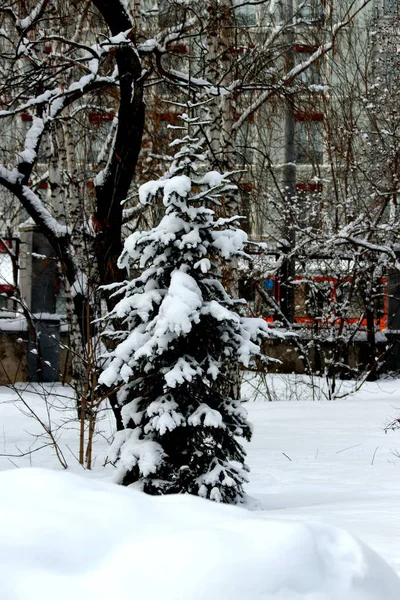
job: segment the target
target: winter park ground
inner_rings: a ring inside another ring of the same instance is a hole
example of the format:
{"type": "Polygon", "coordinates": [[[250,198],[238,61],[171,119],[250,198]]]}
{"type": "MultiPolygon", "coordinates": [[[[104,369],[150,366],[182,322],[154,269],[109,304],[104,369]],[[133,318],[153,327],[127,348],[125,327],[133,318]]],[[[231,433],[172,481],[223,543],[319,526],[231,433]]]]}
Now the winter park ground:
{"type": "Polygon", "coordinates": [[[254,402],[254,382],[244,384],[248,413],[254,427],[254,438],[247,448],[250,469],[249,510],[224,507],[197,498],[175,497],[153,498],[112,485],[113,466],[104,466],[111,429],[109,413],[104,412],[95,440],[93,472],[84,471],[77,462],[78,428],[68,391],[58,385],[47,388],[47,405],[38,388],[19,386],[20,397],[6,388],[0,388],[0,600],[94,599],[199,600],[297,600],[389,600],[400,599],[400,582],[380,558],[351,537],[366,543],[400,575],[400,431],[384,433],[386,423],[400,415],[400,381],[392,379],[366,384],[356,393],[347,397],[344,392],[352,386],[348,381],[342,389],[344,397],[330,403],[319,393],[313,402],[307,380],[269,376],[269,390],[276,401],[266,402],[263,388],[254,402]],[[20,398],[47,423],[51,419],[58,444],[70,468],[64,473],[48,440],[20,398]]]}

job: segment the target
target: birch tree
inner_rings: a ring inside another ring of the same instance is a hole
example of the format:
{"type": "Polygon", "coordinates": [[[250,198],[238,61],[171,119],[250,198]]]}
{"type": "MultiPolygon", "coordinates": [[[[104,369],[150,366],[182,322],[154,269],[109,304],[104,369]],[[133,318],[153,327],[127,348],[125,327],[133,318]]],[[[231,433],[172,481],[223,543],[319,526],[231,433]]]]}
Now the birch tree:
{"type": "Polygon", "coordinates": [[[85,371],[90,362],[91,321],[96,315],[95,291],[99,284],[117,280],[123,276],[116,263],[121,250],[122,203],[127,195],[139,154],[144,117],[142,73],[130,17],[120,1],[102,2],[52,3],[44,0],[30,3],[22,14],[4,3],[0,10],[3,26],[1,33],[3,45],[3,86],[4,107],[0,115],[5,130],[15,128],[22,116],[29,124],[21,148],[4,148],[5,161],[0,170],[0,183],[19,200],[22,206],[50,242],[61,265],[70,291],[74,320],[70,322],[75,379],[83,385],[85,371]],[[97,175],[88,164],[87,156],[82,156],[81,131],[76,129],[80,117],[91,113],[101,118],[111,110],[114,115],[106,146],[100,157],[91,160],[96,163],[97,175]],[[48,178],[50,194],[47,198],[41,194],[36,183],[48,178]],[[88,192],[90,178],[94,183],[93,194],[88,192]],[[39,163],[47,161],[48,173],[39,163]],[[94,36],[92,26],[99,28],[94,36]],[[49,151],[43,158],[43,148],[49,151]]]}

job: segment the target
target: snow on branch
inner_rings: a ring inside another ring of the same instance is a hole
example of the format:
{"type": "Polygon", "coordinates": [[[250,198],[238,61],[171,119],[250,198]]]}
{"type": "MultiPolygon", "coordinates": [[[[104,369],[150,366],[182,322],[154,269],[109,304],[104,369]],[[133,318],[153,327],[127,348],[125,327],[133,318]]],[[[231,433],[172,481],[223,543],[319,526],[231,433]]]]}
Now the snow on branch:
{"type": "Polygon", "coordinates": [[[373,243],[365,239],[361,239],[350,235],[347,235],[343,232],[339,234],[336,243],[349,243],[354,246],[363,248],[386,255],[392,258],[394,262],[395,268],[400,271],[400,263],[397,258],[396,252],[391,247],[383,245],[373,243]]]}
{"type": "Polygon", "coordinates": [[[138,45],[138,52],[144,54],[148,54],[157,50],[161,53],[166,51],[168,44],[181,39],[183,34],[187,34],[188,30],[198,22],[196,18],[192,18],[176,26],[172,26],[160,32],[153,38],[146,40],[138,45]]]}
{"type": "MultiPolygon", "coordinates": [[[[80,65],[86,72],[79,80],[71,83],[67,88],[62,88],[57,82],[53,89],[49,89],[40,94],[30,98],[13,110],[0,110],[0,118],[10,116],[24,112],[35,107],[46,105],[48,107],[48,118],[53,119],[73,100],[92,90],[105,85],[115,84],[117,81],[117,72],[112,76],[99,76],[99,68],[101,59],[108,53],[114,49],[124,45],[129,45],[133,42],[128,38],[132,30],[128,30],[108,38],[104,41],[88,46],[76,43],[73,45],[84,50],[86,54],[83,58],[88,61],[87,67],[80,65]]],[[[45,39],[47,40],[51,39],[68,42],[59,36],[50,36],[45,39]]],[[[46,114],[42,118],[46,123],[46,114]]]]}
{"type": "Polygon", "coordinates": [[[28,131],[25,139],[24,146],[24,150],[18,155],[23,163],[33,164],[36,158],[37,154],[37,149],[42,135],[44,130],[44,124],[43,119],[37,117],[33,117],[32,125],[28,131]]]}
{"type": "MultiPolygon", "coordinates": [[[[57,87],[52,90],[48,90],[37,96],[29,99],[28,101],[13,110],[0,110],[0,118],[7,117],[22,113],[34,107],[48,105],[49,109],[49,118],[53,119],[61,113],[62,111],[70,102],[82,96],[86,93],[95,89],[108,85],[116,83],[116,78],[108,76],[96,77],[94,73],[90,75],[85,75],[77,82],[72,83],[68,88],[63,90],[61,87],[57,87]]],[[[43,119],[46,124],[47,120],[44,115],[43,119]]]]}
{"type": "Polygon", "coordinates": [[[28,16],[22,19],[18,18],[15,19],[16,26],[24,30],[28,29],[35,21],[39,18],[47,4],[48,4],[49,0],[40,0],[33,9],[28,16]]]}
{"type": "Polygon", "coordinates": [[[17,168],[10,170],[6,168],[2,165],[0,165],[0,183],[3,182],[9,187],[13,186],[21,182],[23,178],[23,174],[19,172],[17,168]]]}
{"type": "MultiPolygon", "coordinates": [[[[24,207],[32,218],[39,224],[54,238],[59,238],[69,234],[69,228],[59,223],[44,206],[41,200],[29,186],[21,184],[26,176],[15,168],[10,171],[0,164],[0,184],[7,188],[19,198],[24,207]]],[[[33,155],[34,150],[26,150],[29,159],[33,155]]]]}
{"type": "Polygon", "coordinates": [[[40,198],[27,186],[22,186],[22,195],[25,202],[25,207],[29,206],[31,210],[28,210],[29,214],[37,214],[37,222],[43,223],[44,227],[50,231],[54,237],[58,238],[66,235],[70,232],[67,226],[59,224],[58,222],[44,206],[40,198]]]}

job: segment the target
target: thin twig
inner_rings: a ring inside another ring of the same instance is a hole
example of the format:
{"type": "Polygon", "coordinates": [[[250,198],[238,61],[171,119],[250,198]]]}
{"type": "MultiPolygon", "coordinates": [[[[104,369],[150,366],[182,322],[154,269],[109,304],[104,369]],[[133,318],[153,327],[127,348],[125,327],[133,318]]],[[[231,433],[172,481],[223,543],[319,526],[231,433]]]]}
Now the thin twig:
{"type": "Polygon", "coordinates": [[[348,447],[347,447],[341,450],[336,452],[336,454],[338,454],[348,450],[359,446],[363,444],[361,443],[355,445],[348,447]]]}

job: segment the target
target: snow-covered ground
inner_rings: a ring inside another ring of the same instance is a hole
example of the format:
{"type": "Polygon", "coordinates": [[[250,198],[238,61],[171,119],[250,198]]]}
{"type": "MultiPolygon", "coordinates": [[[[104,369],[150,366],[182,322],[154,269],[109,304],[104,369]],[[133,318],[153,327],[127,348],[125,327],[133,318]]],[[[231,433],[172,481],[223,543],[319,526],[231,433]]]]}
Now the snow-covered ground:
{"type": "MultiPolygon", "coordinates": [[[[254,437],[248,448],[248,461],[251,468],[250,484],[247,489],[248,493],[258,500],[266,518],[309,519],[343,527],[372,547],[400,573],[400,431],[383,432],[385,425],[394,418],[400,417],[400,380],[386,380],[375,383],[367,383],[354,395],[333,402],[325,401],[248,402],[247,406],[254,426],[254,437]]],[[[279,382],[286,392],[286,381],[279,380],[275,387],[279,391],[279,382]]]]}
{"type": "MultiPolygon", "coordinates": [[[[268,402],[262,394],[254,401],[252,383],[244,383],[244,393],[250,398],[247,407],[254,429],[254,437],[247,449],[251,474],[247,491],[252,499],[249,504],[255,511],[245,518],[246,526],[255,518],[264,540],[258,550],[268,556],[268,539],[272,540],[279,556],[287,556],[285,545],[277,544],[276,539],[284,539],[289,530],[304,548],[311,548],[317,540],[331,536],[333,547],[343,546],[337,533],[326,534],[324,527],[332,525],[343,528],[367,544],[400,573],[400,515],[398,510],[400,495],[400,431],[383,432],[387,422],[400,416],[400,380],[389,380],[364,385],[355,395],[345,397],[345,391],[351,384],[341,390],[342,398],[332,402],[323,399],[311,401],[310,389],[302,379],[296,380],[275,376],[268,379],[276,401],[268,402]],[[302,525],[292,524],[293,530],[285,523],[278,534],[270,520],[313,522],[314,526],[305,533],[302,525]]],[[[10,470],[15,472],[0,475],[0,487],[13,489],[12,481],[24,482],[25,475],[16,473],[16,467],[31,466],[62,470],[53,448],[39,423],[28,414],[31,407],[47,426],[52,420],[53,430],[70,471],[83,474],[87,479],[112,479],[113,466],[103,467],[107,453],[107,440],[110,435],[110,417],[105,411],[94,445],[94,469],[92,473],[85,472],[78,463],[78,426],[69,393],[59,385],[47,388],[49,393],[45,404],[38,388],[20,386],[20,397],[6,388],[0,388],[0,470],[10,470]]],[[[213,523],[219,520],[218,513],[198,508],[200,500],[191,500],[172,514],[202,513],[196,530],[200,530],[208,519],[213,523]]],[[[314,581],[315,567],[321,557],[309,551],[310,581],[314,581]]],[[[27,480],[27,496],[23,497],[23,482],[16,485],[25,507],[29,501],[31,478],[27,480]]],[[[299,595],[255,596],[253,598],[303,598],[299,595]]],[[[389,581],[389,572],[384,575],[373,559],[379,578],[389,581]]],[[[309,598],[347,598],[337,591],[337,595],[313,596],[309,598]]],[[[115,492],[123,504],[129,491],[115,492]]],[[[229,546],[228,537],[223,534],[220,550],[229,546]]],[[[50,478],[49,485],[57,489],[61,482],[50,478]]],[[[247,538],[242,543],[249,553],[251,544],[247,538]]],[[[334,551],[334,558],[341,569],[339,552],[334,551]]],[[[347,561],[358,554],[352,546],[347,561]]],[[[72,488],[65,492],[70,495],[77,485],[73,477],[72,488]]],[[[232,527],[240,530],[243,517],[238,518],[238,524],[232,527]]],[[[55,537],[49,534],[49,553],[55,537]]],[[[87,494],[95,494],[95,487],[88,487],[87,494]]],[[[295,544],[291,549],[291,557],[297,553],[295,544]]],[[[186,516],[179,521],[184,530],[186,516]]],[[[297,564],[292,568],[304,570],[304,566],[297,564]]],[[[62,496],[62,491],[57,493],[51,501],[62,496]]],[[[295,584],[294,589],[298,591],[303,583],[295,584]]],[[[91,480],[90,486],[101,485],[91,480]]],[[[366,598],[370,596],[360,595],[353,598],[366,598]]],[[[385,597],[372,594],[371,598],[385,597]]],[[[13,598],[0,594],[0,598],[13,598]]]]}
{"type": "Polygon", "coordinates": [[[259,519],[256,513],[188,496],[150,497],[136,491],[74,475],[47,470],[26,469],[0,473],[2,492],[0,499],[0,598],[10,600],[107,600],[114,598],[121,600],[222,600],[395,600],[400,597],[400,580],[381,558],[343,531],[324,526],[259,519]]]}

